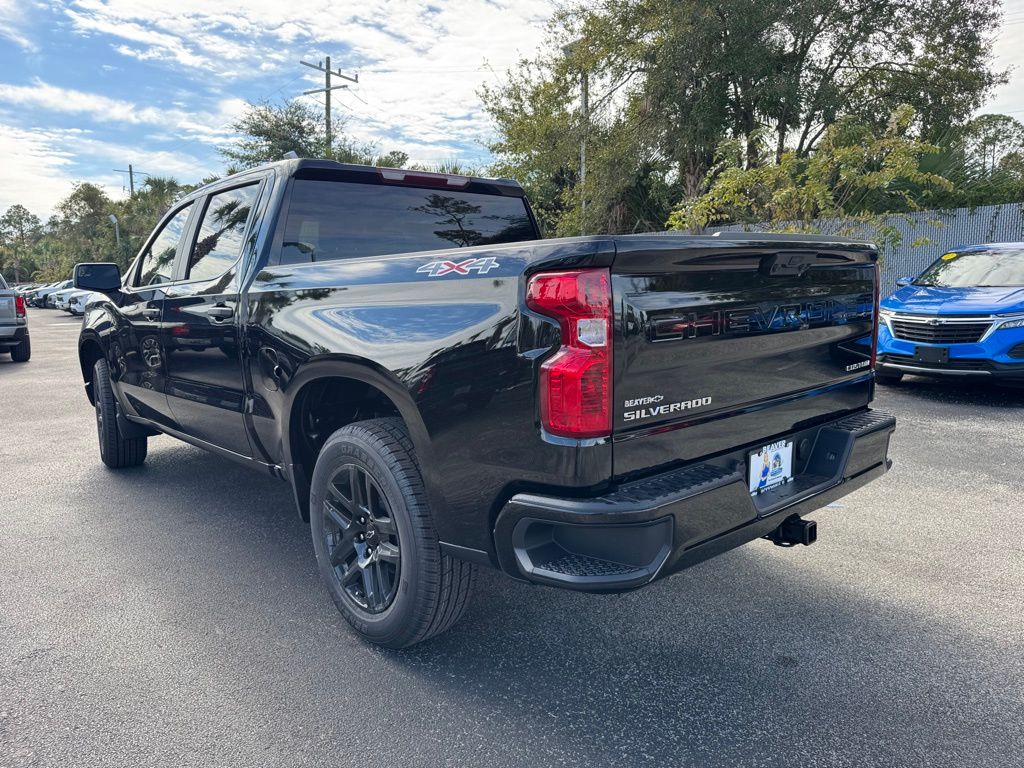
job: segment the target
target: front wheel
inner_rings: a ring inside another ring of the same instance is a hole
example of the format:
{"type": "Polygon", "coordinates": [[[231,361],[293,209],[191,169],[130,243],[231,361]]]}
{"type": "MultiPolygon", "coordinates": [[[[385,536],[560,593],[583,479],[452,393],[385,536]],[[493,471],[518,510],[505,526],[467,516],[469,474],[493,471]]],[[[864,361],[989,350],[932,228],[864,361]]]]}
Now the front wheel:
{"type": "Polygon", "coordinates": [[[363,639],[390,648],[406,648],[449,629],[461,616],[468,604],[475,577],[475,566],[441,553],[419,468],[406,427],[399,419],[372,419],[341,428],[328,439],[318,457],[311,484],[310,509],[312,538],[320,573],[340,613],[363,639]]]}
{"type": "Polygon", "coordinates": [[[117,423],[115,401],[106,360],[101,358],[94,363],[93,390],[95,412],[101,459],[108,467],[116,469],[141,465],[145,460],[147,453],[147,437],[126,438],[122,435],[117,423]]]}

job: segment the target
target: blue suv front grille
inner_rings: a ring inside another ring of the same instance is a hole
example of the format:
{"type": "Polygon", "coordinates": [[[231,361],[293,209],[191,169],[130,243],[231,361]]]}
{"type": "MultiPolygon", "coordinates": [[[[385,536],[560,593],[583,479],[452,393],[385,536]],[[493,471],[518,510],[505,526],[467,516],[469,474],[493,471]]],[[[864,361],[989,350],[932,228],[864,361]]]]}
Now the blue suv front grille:
{"type": "Polygon", "coordinates": [[[894,337],[908,341],[932,344],[948,344],[975,343],[981,340],[992,324],[989,320],[970,322],[940,318],[920,318],[894,317],[890,322],[894,337]]]}

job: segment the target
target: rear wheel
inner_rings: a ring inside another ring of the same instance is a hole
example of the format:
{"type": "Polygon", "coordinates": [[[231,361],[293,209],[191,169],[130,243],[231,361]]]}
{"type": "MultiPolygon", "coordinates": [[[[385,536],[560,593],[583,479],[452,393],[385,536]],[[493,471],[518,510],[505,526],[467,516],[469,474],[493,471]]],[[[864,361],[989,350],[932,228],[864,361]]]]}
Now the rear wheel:
{"type": "Polygon", "coordinates": [[[877,382],[884,385],[894,385],[899,383],[903,379],[904,373],[901,371],[888,371],[876,370],[875,377],[877,382]]]}
{"type": "Polygon", "coordinates": [[[28,362],[31,356],[31,346],[30,341],[27,337],[18,346],[11,348],[11,358],[13,362],[28,362]]]}
{"type": "Polygon", "coordinates": [[[147,437],[123,438],[117,423],[116,405],[109,375],[109,370],[106,360],[101,358],[94,363],[93,390],[97,429],[102,461],[109,467],[116,469],[140,465],[145,461],[148,446],[147,437]]]}
{"type": "Polygon", "coordinates": [[[376,419],[351,424],[333,433],[320,452],[312,478],[310,506],[312,538],[320,572],[339,611],[360,636],[373,643],[393,648],[407,647],[445,631],[459,619],[466,608],[475,578],[475,566],[441,553],[419,468],[406,428],[399,419],[376,419]]]}

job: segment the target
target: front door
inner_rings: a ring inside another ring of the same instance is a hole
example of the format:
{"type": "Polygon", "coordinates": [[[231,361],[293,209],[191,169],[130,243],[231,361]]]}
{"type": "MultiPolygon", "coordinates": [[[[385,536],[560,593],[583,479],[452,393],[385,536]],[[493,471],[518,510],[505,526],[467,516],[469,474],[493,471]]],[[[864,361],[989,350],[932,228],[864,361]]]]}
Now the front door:
{"type": "Polygon", "coordinates": [[[240,259],[252,210],[258,196],[259,182],[212,193],[207,197],[194,241],[182,257],[184,261],[178,282],[166,289],[162,316],[167,376],[166,389],[170,409],[180,429],[188,435],[247,457],[252,456],[244,418],[246,403],[239,329],[239,305],[240,259]]]}
{"type": "Polygon", "coordinates": [[[161,317],[166,288],[173,278],[177,254],[187,232],[194,205],[188,204],[174,212],[163,224],[144,249],[139,265],[124,291],[119,316],[120,325],[111,344],[112,359],[112,378],[130,412],[160,424],[174,426],[169,410],[165,391],[166,373],[161,317]]]}

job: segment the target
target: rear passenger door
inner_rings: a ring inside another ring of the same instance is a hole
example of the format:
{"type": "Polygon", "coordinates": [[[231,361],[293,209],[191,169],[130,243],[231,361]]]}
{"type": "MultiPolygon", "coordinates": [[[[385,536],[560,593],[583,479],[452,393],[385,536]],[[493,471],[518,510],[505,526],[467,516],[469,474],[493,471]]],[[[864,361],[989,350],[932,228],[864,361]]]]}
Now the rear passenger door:
{"type": "Polygon", "coordinates": [[[197,202],[200,213],[189,248],[183,249],[174,284],[168,287],[164,299],[163,320],[167,368],[167,391],[169,406],[179,429],[188,435],[243,456],[252,457],[244,418],[246,402],[238,318],[242,255],[249,233],[262,182],[258,180],[217,190],[197,202]]]}

